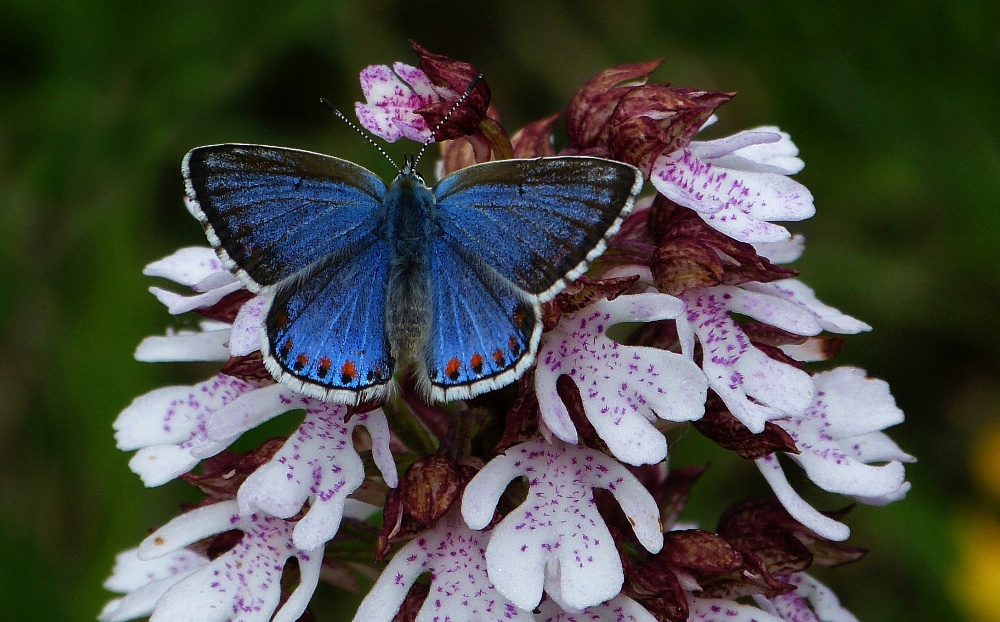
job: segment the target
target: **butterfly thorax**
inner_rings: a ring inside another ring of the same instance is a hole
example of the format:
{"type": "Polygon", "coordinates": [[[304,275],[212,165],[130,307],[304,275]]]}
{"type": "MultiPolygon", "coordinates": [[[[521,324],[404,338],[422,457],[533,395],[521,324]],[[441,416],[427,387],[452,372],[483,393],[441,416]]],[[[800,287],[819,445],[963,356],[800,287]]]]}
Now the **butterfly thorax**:
{"type": "Polygon", "coordinates": [[[430,241],[436,227],[434,220],[435,198],[420,176],[404,170],[393,182],[385,196],[386,232],[392,243],[393,253],[389,274],[386,307],[386,333],[393,359],[401,366],[414,361],[426,342],[430,331],[432,306],[431,298],[430,241]]]}

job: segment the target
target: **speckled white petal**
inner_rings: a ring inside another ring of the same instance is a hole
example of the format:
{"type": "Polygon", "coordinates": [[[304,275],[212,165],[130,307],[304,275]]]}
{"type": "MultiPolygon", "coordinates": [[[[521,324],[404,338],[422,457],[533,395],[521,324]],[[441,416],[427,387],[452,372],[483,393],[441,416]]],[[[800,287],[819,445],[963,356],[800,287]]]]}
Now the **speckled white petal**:
{"type": "Polygon", "coordinates": [[[429,572],[431,576],[430,592],[417,614],[416,622],[437,622],[447,620],[478,622],[535,622],[532,614],[515,606],[496,590],[487,573],[485,550],[492,532],[475,532],[466,527],[453,511],[438,522],[431,530],[424,532],[401,548],[394,556],[360,606],[354,617],[354,622],[391,622],[412,585],[421,574],[429,572]]]}
{"type": "Polygon", "coordinates": [[[204,382],[191,386],[177,386],[158,389],[137,398],[119,415],[114,424],[119,448],[124,450],[139,449],[138,453],[129,461],[130,468],[139,475],[146,486],[158,486],[188,471],[195,466],[199,458],[216,454],[228,445],[235,437],[209,441],[205,432],[205,421],[208,415],[244,394],[252,391],[252,386],[241,380],[221,373],[204,382]]]}
{"type": "Polygon", "coordinates": [[[854,334],[872,330],[868,324],[842,313],[838,310],[819,301],[812,289],[797,279],[787,279],[768,283],[748,283],[744,285],[745,289],[756,292],[782,298],[810,313],[814,316],[823,330],[840,334],[854,334]]]}
{"type": "Polygon", "coordinates": [[[798,495],[790,485],[776,456],[772,454],[755,461],[758,467],[771,487],[780,502],[793,518],[808,528],[825,538],[836,541],[846,540],[850,534],[850,530],[848,526],[830,518],[817,511],[798,495]]]}
{"type": "Polygon", "coordinates": [[[540,601],[543,587],[564,606],[578,610],[603,602],[619,594],[624,578],[620,558],[608,531],[593,502],[592,488],[599,487],[611,490],[634,526],[635,534],[649,551],[656,552],[662,545],[656,503],[634,476],[617,462],[602,453],[557,442],[549,445],[539,438],[514,447],[488,463],[467,486],[463,495],[462,514],[473,529],[488,523],[500,495],[513,478],[522,475],[529,480],[528,498],[495,527],[486,554],[490,578],[499,591],[521,609],[533,609],[540,601]],[[547,575],[558,575],[558,585],[553,585],[547,575]]]}
{"type": "Polygon", "coordinates": [[[391,143],[402,137],[421,142],[431,138],[431,132],[422,116],[414,111],[440,99],[426,75],[420,69],[400,63],[393,66],[399,71],[399,75],[386,65],[372,65],[362,70],[360,77],[363,92],[367,101],[355,103],[355,110],[363,127],[391,143]]]}
{"type": "Polygon", "coordinates": [[[225,501],[195,509],[176,517],[155,531],[139,545],[137,555],[140,560],[151,560],[171,553],[209,536],[229,530],[238,520],[236,501],[225,501]]]}
{"type": "Polygon", "coordinates": [[[556,389],[556,382],[560,375],[568,375],[579,389],[587,418],[615,456],[633,465],[658,463],[667,456],[666,438],[649,422],[657,417],[673,421],[696,420],[703,415],[707,381],[700,369],[684,356],[652,348],[624,346],[608,338],[605,331],[619,322],[644,322],[677,317],[683,310],[683,301],[665,294],[636,294],[600,301],[572,315],[563,317],[557,327],[543,336],[535,376],[535,387],[542,419],[554,435],[567,442],[576,443],[577,432],[556,389]]]}
{"type": "Polygon", "coordinates": [[[156,604],[167,590],[181,580],[210,562],[207,558],[184,549],[176,551],[163,557],[151,560],[140,560],[137,556],[138,549],[130,549],[119,554],[111,577],[103,585],[108,590],[125,594],[126,596],[109,601],[97,618],[103,622],[120,622],[146,616],[152,612],[156,604]]]}
{"type": "Polygon", "coordinates": [[[727,307],[732,312],[743,314],[767,324],[798,335],[811,336],[821,333],[822,328],[815,315],[797,304],[765,291],[759,292],[750,287],[744,288],[725,286],[712,287],[713,291],[728,295],[727,307]]]}
{"type": "Polygon", "coordinates": [[[790,175],[800,172],[804,167],[804,163],[798,156],[799,150],[787,133],[783,132],[776,126],[764,126],[737,133],[732,136],[712,141],[693,141],[689,147],[700,157],[709,160],[714,164],[732,169],[790,175]]]}
{"type": "Polygon", "coordinates": [[[294,524],[277,518],[263,515],[241,516],[235,513],[235,502],[225,502],[195,510],[179,517],[155,533],[140,546],[140,550],[157,537],[170,541],[179,539],[170,531],[181,526],[176,524],[196,513],[202,515],[185,520],[186,536],[200,531],[205,536],[231,529],[243,531],[244,535],[233,548],[171,588],[158,602],[150,622],[185,622],[192,619],[192,611],[197,619],[213,622],[269,622],[281,596],[281,577],[286,561],[293,556],[297,557],[301,570],[300,586],[279,618],[287,622],[298,617],[315,588],[319,573],[318,559],[322,558],[322,550],[308,551],[299,550],[292,545],[291,534],[294,524]]]}
{"type": "Polygon", "coordinates": [[[186,247],[178,250],[171,255],[147,265],[143,271],[144,275],[169,279],[180,284],[193,287],[212,275],[225,274],[230,276],[229,283],[237,279],[230,274],[224,263],[220,260],[213,249],[209,247],[186,247]]]}
{"type": "Polygon", "coordinates": [[[843,607],[830,589],[805,573],[796,573],[782,579],[796,586],[796,591],[769,599],[759,595],[754,598],[763,608],[785,620],[793,622],[858,622],[857,618],[843,607]]]}
{"type": "Polygon", "coordinates": [[[153,336],[145,338],[138,346],[134,355],[136,360],[143,362],[213,361],[222,362],[230,358],[228,344],[230,333],[228,329],[204,332],[182,331],[175,333],[169,333],[165,336],[153,336]]]}
{"type": "Polygon", "coordinates": [[[803,185],[781,174],[735,170],[714,165],[702,160],[689,149],[683,149],[672,153],[662,155],[653,162],[650,179],[655,188],[667,198],[700,214],[707,224],[740,241],[752,243],[776,242],[788,239],[791,234],[783,227],[772,224],[768,221],[797,221],[811,217],[815,212],[812,195],[803,185]]]}
{"type": "Polygon", "coordinates": [[[268,300],[267,296],[257,296],[246,303],[241,307],[232,326],[229,347],[231,356],[245,356],[261,349],[261,327],[264,321],[264,313],[268,300]]]}
{"type": "Polygon", "coordinates": [[[782,619],[752,606],[742,604],[731,600],[697,598],[689,593],[688,598],[690,610],[688,622],[783,622],[782,619]]]}
{"type": "Polygon", "coordinates": [[[243,284],[239,282],[233,282],[200,294],[186,296],[154,286],[148,289],[160,302],[166,306],[169,313],[174,315],[188,312],[198,308],[209,307],[219,302],[227,295],[243,288],[243,284]]]}
{"type": "Polygon", "coordinates": [[[306,408],[309,404],[309,398],[294,392],[281,384],[274,384],[262,388],[238,398],[213,414],[208,419],[206,427],[209,440],[219,440],[239,435],[282,413],[298,408],[306,408]]]}
{"type": "Polygon", "coordinates": [[[539,613],[533,618],[537,622],[656,622],[656,617],[635,601],[624,595],[620,595],[606,602],[587,608],[579,612],[568,612],[564,610],[553,600],[545,600],[539,607],[539,613]]]}
{"type": "Polygon", "coordinates": [[[905,414],[897,407],[886,382],[878,379],[867,378],[864,370],[854,367],[840,367],[815,375],[815,381],[820,401],[817,406],[823,408],[828,434],[840,438],[852,437],[884,429],[902,422],[905,414]]]}
{"type": "MultiPolygon", "coordinates": [[[[313,399],[305,419],[298,429],[268,463],[261,466],[243,483],[238,494],[240,512],[245,515],[260,510],[281,518],[289,518],[298,513],[307,501],[311,504],[305,515],[295,526],[293,538],[296,547],[305,550],[317,548],[332,538],[339,529],[347,496],[358,488],[365,479],[364,464],[354,448],[352,438],[353,429],[360,425],[369,430],[377,448],[373,453],[388,455],[388,425],[381,410],[358,414],[345,424],[346,406],[325,404],[313,399]]],[[[379,460],[386,481],[395,485],[397,478],[394,464],[379,460]]]]}
{"type": "Polygon", "coordinates": [[[751,344],[748,337],[729,315],[729,306],[733,296],[730,288],[699,288],[682,294],[688,309],[683,321],[678,321],[679,335],[692,328],[703,347],[702,367],[712,389],[722,398],[733,415],[755,433],[762,432],[766,420],[803,413],[812,402],[813,386],[811,377],[801,370],[770,358],[751,344]]]}

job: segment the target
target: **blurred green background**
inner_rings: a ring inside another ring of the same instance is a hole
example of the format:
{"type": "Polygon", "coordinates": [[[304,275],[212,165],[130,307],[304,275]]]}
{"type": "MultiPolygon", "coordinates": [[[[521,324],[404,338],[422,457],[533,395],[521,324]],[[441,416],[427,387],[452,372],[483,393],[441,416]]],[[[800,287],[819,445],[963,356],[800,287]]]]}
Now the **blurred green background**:
{"type": "MultiPolygon", "coordinates": [[[[324,96],[347,111],[360,96],[357,72],[370,63],[416,62],[406,43],[411,36],[430,50],[474,63],[485,72],[508,130],[560,109],[586,77],[615,64],[665,56],[655,80],[740,93],[722,112],[713,136],[770,123],[790,132],[808,165],[798,177],[816,195],[817,216],[791,228],[807,235],[807,253],[796,266],[825,301],[874,325],[874,333],[854,337],[838,359],[889,381],[908,421],[889,433],[921,461],[906,471],[914,487],[907,500],[886,508],[859,508],[849,518],[853,543],[874,549],[862,563],[818,575],[835,588],[843,603],[864,621],[1000,619],[1000,416],[997,238],[1000,228],[1000,4],[985,1],[671,2],[664,0],[369,1],[278,2],[49,2],[2,0],[0,4],[0,612],[9,620],[92,620],[109,595],[101,587],[117,551],[133,546],[193,495],[181,483],[146,491],[115,447],[110,422],[136,396],[163,384],[196,381],[210,374],[206,367],[137,364],[131,354],[141,338],[177,324],[147,292],[141,267],[183,245],[204,244],[203,233],[183,207],[179,160],[192,147],[221,141],[278,144],[338,154],[389,176],[385,161],[317,102],[324,96]]],[[[718,456],[692,501],[692,515],[711,528],[721,509],[762,483],[753,466],[718,456]]],[[[695,434],[679,438],[673,464],[704,460],[695,434]]],[[[826,509],[840,506],[839,499],[812,495],[826,509]]],[[[390,146],[397,156],[412,147],[390,146]]]]}

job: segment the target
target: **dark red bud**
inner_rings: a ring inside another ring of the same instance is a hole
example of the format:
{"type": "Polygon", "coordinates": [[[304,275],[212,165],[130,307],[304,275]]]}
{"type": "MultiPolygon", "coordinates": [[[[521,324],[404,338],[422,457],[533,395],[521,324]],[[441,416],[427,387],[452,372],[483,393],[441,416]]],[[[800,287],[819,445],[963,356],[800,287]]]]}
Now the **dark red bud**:
{"type": "Polygon", "coordinates": [[[429,527],[445,514],[458,497],[463,487],[462,478],[457,464],[442,455],[433,455],[422,459],[410,465],[404,474],[399,486],[401,502],[405,510],[416,520],[425,526],[429,527]]]}
{"type": "Polygon", "coordinates": [[[646,78],[659,67],[664,59],[658,59],[651,61],[623,65],[606,70],[594,76],[579,89],[570,102],[566,112],[567,131],[571,145],[580,151],[606,144],[609,130],[609,122],[620,100],[628,93],[639,85],[645,83],[646,78]],[[639,84],[623,84],[621,83],[639,81],[639,84]]]}

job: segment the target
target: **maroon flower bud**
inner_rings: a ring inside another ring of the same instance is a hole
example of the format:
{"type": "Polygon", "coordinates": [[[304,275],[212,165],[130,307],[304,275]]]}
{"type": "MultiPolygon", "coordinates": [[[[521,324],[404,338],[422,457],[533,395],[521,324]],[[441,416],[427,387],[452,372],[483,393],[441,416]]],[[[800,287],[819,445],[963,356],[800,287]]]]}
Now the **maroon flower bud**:
{"type": "Polygon", "coordinates": [[[425,526],[429,527],[445,514],[458,497],[464,486],[464,482],[457,464],[442,455],[432,455],[411,464],[404,474],[399,485],[400,497],[403,508],[416,520],[425,526]]]}
{"type": "Polygon", "coordinates": [[[270,461],[284,444],[286,439],[274,438],[265,442],[255,449],[244,453],[225,451],[204,460],[200,463],[201,473],[190,472],[180,476],[181,479],[196,487],[210,497],[206,501],[213,503],[224,500],[235,499],[240,486],[256,469],[270,461]]]}
{"type": "Polygon", "coordinates": [[[748,459],[757,459],[778,451],[800,453],[791,436],[782,428],[772,422],[766,422],[762,433],[754,434],[730,413],[721,399],[711,392],[706,404],[706,413],[700,420],[693,422],[694,427],[702,434],[724,448],[735,452],[742,457],[748,459]]]}
{"type": "Polygon", "coordinates": [[[661,65],[663,58],[651,61],[622,65],[601,72],[586,82],[573,97],[566,112],[567,133],[574,152],[583,153],[606,154],[610,120],[620,100],[632,90],[645,83],[645,79],[661,65]]]}

